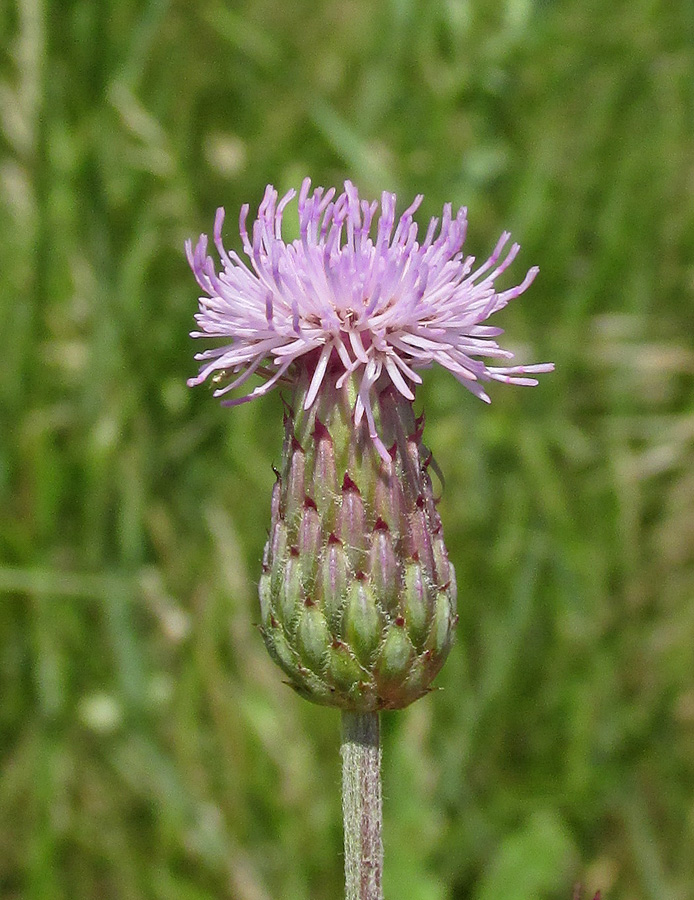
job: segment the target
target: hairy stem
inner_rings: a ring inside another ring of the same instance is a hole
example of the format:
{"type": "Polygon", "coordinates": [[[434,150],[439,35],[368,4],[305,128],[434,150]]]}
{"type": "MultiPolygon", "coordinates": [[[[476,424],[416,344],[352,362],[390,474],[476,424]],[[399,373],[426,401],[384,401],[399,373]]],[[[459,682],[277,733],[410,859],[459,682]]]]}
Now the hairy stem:
{"type": "Polygon", "coordinates": [[[342,773],[346,900],[383,900],[382,885],[383,850],[382,835],[381,760],[379,713],[364,713],[342,712],[342,773]]]}

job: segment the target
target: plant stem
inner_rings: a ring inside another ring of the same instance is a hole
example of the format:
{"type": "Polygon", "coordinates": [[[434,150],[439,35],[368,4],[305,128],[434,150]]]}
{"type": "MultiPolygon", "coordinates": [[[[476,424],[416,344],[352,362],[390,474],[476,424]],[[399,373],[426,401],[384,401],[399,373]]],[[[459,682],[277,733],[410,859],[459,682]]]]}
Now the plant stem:
{"type": "Polygon", "coordinates": [[[383,852],[382,837],[381,759],[379,713],[342,712],[342,743],[341,747],[345,864],[346,900],[383,900],[382,885],[383,852]]]}

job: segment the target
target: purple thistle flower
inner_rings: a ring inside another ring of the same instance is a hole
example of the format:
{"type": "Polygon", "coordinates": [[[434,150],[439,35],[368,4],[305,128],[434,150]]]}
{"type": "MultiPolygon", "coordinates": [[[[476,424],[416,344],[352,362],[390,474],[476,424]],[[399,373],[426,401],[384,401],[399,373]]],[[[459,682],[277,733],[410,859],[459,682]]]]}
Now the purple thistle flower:
{"type": "Polygon", "coordinates": [[[302,183],[298,201],[300,239],[286,244],[281,233],[284,210],[297,193],[292,189],[278,202],[278,191],[268,185],[250,236],[246,227],[249,205],[241,207],[240,233],[247,262],[222,244],[223,208],[217,210],[213,239],[224,268],[220,273],[207,251],[208,237],[202,234],[195,248],[186,242],[187,257],[205,296],[201,297],[194,337],[230,339],[230,343],[195,355],[202,363],[198,375],[187,382],[193,387],[211,376],[220,385],[213,394],[218,397],[242,387],[256,373],[266,380],[247,394],[223,402],[231,407],[267,393],[278,381],[292,377],[292,367],[304,363],[312,375],[303,408],[312,407],[326,377],[339,389],[352,374],[360,383],[352,412],[355,428],[366,417],[369,433],[383,460],[391,459],[376,428],[372,404],[374,387],[384,374],[403,397],[413,401],[415,386],[423,381],[417,370],[439,363],[480,399],[491,402],[482,385],[490,380],[523,385],[538,384],[533,375],[554,370],[551,362],[526,366],[488,365],[480,357],[508,361],[514,356],[495,342],[502,329],[482,323],[529,287],[539,270],[533,266],[519,285],[498,293],[494,281],[511,265],[520,248],[516,242],[507,249],[510,234],[504,231],[489,259],[475,268],[475,258],[462,253],[467,224],[465,207],[453,218],[451,203],[444,206],[441,220],[433,217],[421,244],[413,217],[423,198],[420,194],[396,222],[396,195],[384,191],[377,220],[378,203],[360,200],[356,187],[348,180],[343,194],[317,187],[311,194],[309,178],[302,183]]]}

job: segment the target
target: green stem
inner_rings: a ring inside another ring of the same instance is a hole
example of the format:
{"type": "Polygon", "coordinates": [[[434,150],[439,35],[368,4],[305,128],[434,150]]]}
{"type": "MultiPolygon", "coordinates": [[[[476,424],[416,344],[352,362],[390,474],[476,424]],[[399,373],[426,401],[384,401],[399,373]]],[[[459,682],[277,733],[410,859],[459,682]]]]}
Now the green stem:
{"type": "Polygon", "coordinates": [[[383,852],[382,837],[381,760],[379,713],[364,713],[342,712],[342,744],[341,748],[345,861],[346,900],[383,900],[382,885],[383,852]]]}

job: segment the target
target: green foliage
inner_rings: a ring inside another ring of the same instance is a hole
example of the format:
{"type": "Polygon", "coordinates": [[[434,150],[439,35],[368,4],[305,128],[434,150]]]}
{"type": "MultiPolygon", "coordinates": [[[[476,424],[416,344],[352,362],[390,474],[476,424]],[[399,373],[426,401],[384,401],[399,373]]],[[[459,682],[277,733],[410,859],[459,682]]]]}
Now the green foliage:
{"type": "Polygon", "coordinates": [[[480,900],[496,900],[499,896],[509,900],[525,900],[530,897],[543,896],[552,891],[558,896],[565,884],[574,851],[572,841],[564,825],[555,813],[539,811],[531,815],[529,821],[503,839],[480,883],[476,896],[480,900]]]}
{"type": "Polygon", "coordinates": [[[470,208],[469,248],[484,256],[506,226],[524,246],[517,269],[539,263],[542,271],[531,291],[503,314],[510,341],[530,360],[553,359],[558,370],[533,391],[499,386],[485,409],[443,373],[430,372],[418,399],[428,419],[426,438],[447,478],[440,509],[459,584],[459,638],[432,696],[384,719],[386,896],[422,900],[503,897],[567,898],[574,876],[610,900],[679,900],[694,895],[694,600],[694,354],[692,348],[694,9],[688,0],[312,0],[178,0],[12,0],[0,8],[0,335],[0,896],[30,900],[102,897],[163,900],[328,900],[342,893],[337,714],[303,702],[282,684],[252,624],[258,618],[256,586],[282,429],[279,396],[225,412],[201,389],[189,393],[183,380],[195,370],[189,338],[197,291],[182,254],[183,239],[211,228],[216,205],[227,206],[229,244],[240,203],[257,204],[268,180],[284,191],[308,174],[324,185],[352,177],[366,196],[396,188],[404,201],[422,190],[427,216],[449,199],[470,208]]]}

